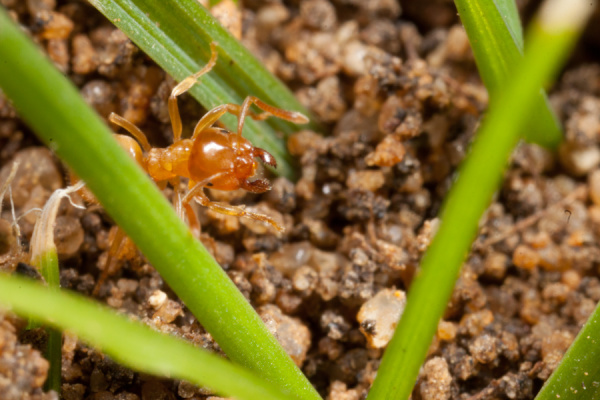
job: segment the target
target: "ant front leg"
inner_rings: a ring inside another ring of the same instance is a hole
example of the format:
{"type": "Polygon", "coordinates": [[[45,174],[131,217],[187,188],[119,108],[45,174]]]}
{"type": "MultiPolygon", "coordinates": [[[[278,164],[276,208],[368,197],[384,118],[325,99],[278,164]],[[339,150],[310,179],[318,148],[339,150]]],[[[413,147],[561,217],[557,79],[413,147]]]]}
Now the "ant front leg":
{"type": "Polygon", "coordinates": [[[273,226],[278,232],[283,232],[284,228],[278,223],[270,217],[263,214],[248,211],[242,206],[234,206],[223,203],[211,201],[206,195],[203,190],[207,183],[216,178],[224,174],[220,173],[195,184],[182,200],[183,203],[189,202],[194,199],[204,206],[218,213],[239,217],[246,217],[255,220],[265,222],[273,226]]]}
{"type": "MultiPolygon", "coordinates": [[[[148,140],[146,136],[136,125],[124,118],[113,112],[109,116],[109,121],[116,125],[121,127],[127,131],[138,141],[142,148],[146,153],[150,151],[151,147],[148,140]]],[[[132,144],[128,143],[123,139],[117,139],[120,143],[122,147],[129,150],[129,152],[133,154],[135,159],[139,158],[135,154],[135,150],[132,150],[133,148],[132,144]]]]}
{"type": "Polygon", "coordinates": [[[213,68],[216,63],[217,58],[216,43],[212,42],[210,45],[211,52],[211,56],[207,64],[198,72],[186,78],[173,88],[168,101],[168,110],[172,126],[173,132],[174,143],[178,142],[181,138],[182,128],[182,124],[177,102],[177,96],[178,96],[186,92],[193,87],[201,76],[209,72],[213,68]]]}

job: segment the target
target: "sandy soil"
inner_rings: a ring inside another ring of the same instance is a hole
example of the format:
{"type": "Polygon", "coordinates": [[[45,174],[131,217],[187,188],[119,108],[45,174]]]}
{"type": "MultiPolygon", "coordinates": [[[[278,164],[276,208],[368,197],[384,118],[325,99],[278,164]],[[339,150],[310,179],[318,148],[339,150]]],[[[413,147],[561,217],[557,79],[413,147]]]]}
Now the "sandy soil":
{"type": "MultiPolygon", "coordinates": [[[[302,168],[299,182],[273,177],[273,190],[263,195],[211,191],[212,198],[248,206],[285,223],[286,231],[281,237],[257,221],[224,216],[198,207],[203,241],[322,395],[333,400],[365,398],[396,320],[404,306],[404,293],[437,226],[436,214],[487,105],[487,94],[478,77],[466,36],[450,0],[399,3],[394,1],[316,0],[289,3],[248,1],[231,27],[240,31],[242,39],[327,127],[328,137],[301,128],[288,142],[289,151],[298,158],[302,168]]],[[[550,375],[600,297],[598,236],[600,231],[600,67],[593,55],[597,40],[591,32],[549,97],[566,130],[566,140],[556,155],[533,145],[521,144],[515,152],[501,189],[482,222],[478,237],[465,264],[414,391],[412,399],[531,399],[550,375]]],[[[84,99],[106,118],[113,110],[141,127],[155,146],[165,146],[172,139],[165,101],[175,83],[94,9],[81,1],[27,0],[0,0],[61,69],[80,89],[84,99]]],[[[212,394],[187,383],[148,376],[124,368],[68,335],[63,345],[63,398],[69,400],[204,399],[212,394]]],[[[154,326],[212,350],[220,349],[142,256],[133,249],[120,255],[121,270],[102,285],[98,300],[154,326]]],[[[14,159],[22,162],[12,186],[16,215],[43,205],[54,190],[67,184],[65,166],[44,148],[0,95],[0,183],[6,179],[14,159]]],[[[80,211],[64,203],[55,226],[63,287],[90,295],[105,263],[112,228],[111,220],[98,205],[80,211]]],[[[0,399],[56,399],[56,394],[42,391],[48,367],[39,350],[45,345],[42,331],[26,331],[24,321],[8,314],[0,314],[0,399]]],[[[26,260],[9,253],[13,241],[10,208],[5,206],[0,216],[0,269],[27,272],[26,260]]],[[[188,96],[180,100],[185,129],[189,132],[203,110],[188,96]]],[[[19,219],[25,251],[36,219],[34,213],[19,219]]],[[[534,6],[524,1],[523,10],[528,16],[534,6]]]]}

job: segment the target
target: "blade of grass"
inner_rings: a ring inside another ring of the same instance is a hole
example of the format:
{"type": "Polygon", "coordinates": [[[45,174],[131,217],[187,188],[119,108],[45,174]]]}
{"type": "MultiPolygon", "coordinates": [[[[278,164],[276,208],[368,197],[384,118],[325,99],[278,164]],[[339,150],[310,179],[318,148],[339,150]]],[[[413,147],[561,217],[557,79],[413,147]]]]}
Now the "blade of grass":
{"type": "MultiPolygon", "coordinates": [[[[193,87],[189,92],[207,109],[226,103],[241,104],[246,96],[253,95],[270,104],[280,108],[298,111],[308,115],[308,111],[298,102],[290,91],[276,78],[225,29],[213,17],[197,0],[159,1],[137,0],[90,0],[91,3],[174,78],[179,81],[201,69],[210,57],[209,43],[217,41],[219,50],[217,64],[210,73],[201,79],[201,84],[193,87]]],[[[298,130],[297,126],[271,117],[264,123],[248,120],[243,133],[256,146],[266,149],[276,157],[279,164],[278,173],[291,179],[295,177],[295,161],[288,153],[283,139],[275,131],[280,131],[286,135],[298,130]]],[[[236,117],[227,115],[222,120],[230,130],[237,130],[236,117]]],[[[317,124],[311,123],[308,128],[318,129],[317,124]]]]}
{"type": "MultiPolygon", "coordinates": [[[[454,0],[469,39],[481,77],[490,94],[490,104],[493,104],[503,87],[508,84],[515,72],[515,66],[522,60],[523,42],[519,17],[513,0],[497,0],[493,1],[481,0],[454,0]]],[[[531,117],[522,128],[522,133],[526,140],[554,149],[562,139],[562,133],[559,122],[551,108],[544,92],[541,89],[530,112],[531,117]]],[[[542,82],[541,87],[547,82],[542,82]]]]}
{"type": "Polygon", "coordinates": [[[583,327],[565,355],[557,368],[546,382],[536,397],[536,400],[550,400],[576,398],[579,400],[596,399],[600,398],[600,354],[600,306],[597,306],[594,312],[583,327]]]}
{"type": "MultiPolygon", "coordinates": [[[[47,328],[48,335],[48,339],[45,356],[49,363],[48,377],[45,384],[46,390],[53,390],[60,394],[61,390],[62,353],[62,331],[52,328],[47,328]]],[[[58,257],[55,249],[43,253],[33,264],[39,268],[50,289],[55,290],[59,290],[59,274],[58,257]]]]}
{"type": "MultiPolygon", "coordinates": [[[[69,196],[69,194],[81,189],[84,183],[80,183],[75,186],[64,189],[58,189],[52,194],[44,206],[42,212],[35,225],[31,243],[31,263],[39,269],[44,280],[50,290],[60,290],[60,274],[59,270],[57,250],[54,239],[54,226],[59,207],[62,199],[69,196]]],[[[45,354],[50,365],[48,373],[48,377],[45,385],[48,390],[53,390],[60,394],[61,389],[62,339],[62,332],[55,329],[47,329],[49,337],[45,354]]]]}
{"type": "MultiPolygon", "coordinates": [[[[554,76],[575,40],[584,19],[567,20],[556,26],[556,20],[548,21],[542,11],[540,19],[532,24],[527,41],[528,47],[524,57],[513,77],[490,110],[480,129],[467,158],[464,162],[443,208],[440,227],[421,263],[421,268],[416,275],[409,289],[406,308],[394,335],[385,352],[371,391],[368,396],[368,400],[393,399],[406,399],[410,396],[417,376],[452,292],[462,264],[476,235],[479,221],[498,187],[511,152],[519,139],[519,129],[529,116],[529,109],[534,106],[540,85],[554,76]]],[[[584,7],[588,14],[592,9],[587,0],[558,0],[570,4],[573,8],[584,7]]],[[[544,9],[556,6],[557,0],[546,1],[544,9]]]]}
{"type": "Polygon", "coordinates": [[[522,26],[515,0],[494,0],[494,3],[510,34],[520,53],[524,52],[523,33],[522,26]]]}
{"type": "Polygon", "coordinates": [[[289,394],[284,393],[272,384],[261,379],[255,374],[245,369],[180,339],[160,333],[139,322],[130,319],[106,307],[73,293],[52,290],[27,279],[4,274],[0,274],[0,304],[11,309],[21,315],[41,321],[58,329],[69,330],[86,342],[100,349],[118,362],[133,369],[147,373],[181,379],[214,390],[220,394],[248,400],[275,399],[281,400],[289,398],[289,394]]]}
{"type": "Polygon", "coordinates": [[[194,238],[156,186],[116,142],[98,116],[87,106],[71,83],[55,69],[49,61],[18,28],[0,7],[0,87],[11,100],[20,114],[44,142],[57,153],[89,187],[111,216],[135,243],[161,275],[215,339],[231,359],[257,372],[289,393],[303,399],[321,399],[316,391],[266,328],[258,315],[199,241],[194,238]]]}

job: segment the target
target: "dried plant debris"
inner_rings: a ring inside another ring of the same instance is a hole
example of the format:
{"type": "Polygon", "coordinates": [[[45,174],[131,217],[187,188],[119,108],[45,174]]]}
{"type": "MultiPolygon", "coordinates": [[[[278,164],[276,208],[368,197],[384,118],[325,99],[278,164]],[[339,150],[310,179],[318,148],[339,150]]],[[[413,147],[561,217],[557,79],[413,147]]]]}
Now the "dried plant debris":
{"type": "MultiPolygon", "coordinates": [[[[465,34],[449,1],[417,2],[313,0],[289,4],[247,0],[244,9],[219,11],[248,48],[294,90],[300,100],[331,130],[327,136],[303,129],[290,137],[287,149],[300,160],[300,178],[295,184],[283,178],[274,179],[272,191],[261,195],[210,191],[211,199],[245,205],[280,222],[287,229],[280,237],[258,224],[198,208],[203,242],[321,394],[333,400],[364,398],[372,383],[388,338],[403,308],[404,294],[438,225],[437,214],[487,104],[487,93],[479,80],[465,34]]],[[[566,128],[566,140],[556,156],[530,144],[521,144],[514,154],[502,188],[481,223],[479,234],[459,279],[413,392],[413,399],[530,399],[547,379],[599,299],[600,230],[600,66],[574,62],[549,98],[566,128]]],[[[174,83],[121,33],[83,1],[2,0],[16,21],[44,48],[56,65],[73,80],[88,103],[105,119],[113,111],[141,127],[152,143],[163,146],[173,141],[166,104],[174,83]]],[[[176,335],[217,353],[221,350],[140,254],[135,251],[122,256],[124,267],[103,286],[99,300],[162,331],[176,335]]],[[[67,334],[63,348],[63,399],[95,399],[214,398],[212,393],[184,382],[154,378],[125,369],[67,334]]],[[[41,148],[0,93],[0,184],[7,179],[14,161],[20,162],[11,187],[24,252],[28,251],[36,216],[28,210],[42,208],[53,191],[66,185],[63,168],[49,150],[41,148]]],[[[98,206],[79,211],[64,200],[57,212],[56,235],[63,287],[90,295],[104,265],[111,240],[112,222],[98,206]]],[[[4,316],[0,328],[6,338],[0,356],[20,373],[0,371],[2,390],[16,390],[16,398],[53,399],[41,389],[47,366],[41,356],[22,341],[23,324],[4,316]]],[[[1,246],[11,246],[13,213],[7,196],[0,217],[1,246]]],[[[181,96],[180,107],[185,125],[195,123],[202,110],[187,96],[181,96]]],[[[184,125],[184,135],[193,127],[184,125]]],[[[18,267],[13,259],[10,272],[18,267]]]]}

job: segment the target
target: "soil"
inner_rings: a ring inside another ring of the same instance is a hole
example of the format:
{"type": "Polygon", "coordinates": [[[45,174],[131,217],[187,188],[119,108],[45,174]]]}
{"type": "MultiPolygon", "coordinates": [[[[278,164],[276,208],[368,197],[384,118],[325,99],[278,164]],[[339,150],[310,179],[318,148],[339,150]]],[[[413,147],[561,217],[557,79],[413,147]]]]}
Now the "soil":
{"type": "MultiPolygon", "coordinates": [[[[333,400],[364,398],[374,378],[382,353],[405,302],[405,293],[438,224],[436,214],[487,106],[487,94],[479,79],[467,38],[450,0],[406,1],[307,0],[286,2],[246,0],[242,12],[224,12],[233,31],[239,30],[243,41],[328,128],[326,137],[302,128],[288,140],[289,150],[301,163],[301,178],[296,183],[273,177],[273,189],[264,195],[210,191],[212,198],[248,206],[285,223],[286,231],[281,237],[256,221],[220,215],[199,207],[201,239],[322,395],[333,400]]],[[[594,57],[598,35],[588,34],[549,97],[565,128],[566,139],[557,155],[525,142],[515,151],[501,188],[481,223],[479,234],[459,278],[451,300],[415,386],[412,399],[533,399],[600,298],[600,246],[600,67],[594,57]]],[[[139,126],[156,146],[165,146],[172,139],[165,101],[175,83],[90,5],[76,0],[0,0],[27,32],[80,89],[84,98],[105,118],[114,111],[139,126]]],[[[67,334],[63,344],[62,399],[104,400],[205,399],[212,394],[185,382],[154,377],[131,371],[67,334]]],[[[102,285],[97,300],[204,348],[219,352],[219,347],[141,255],[134,251],[121,255],[122,268],[102,285]]],[[[21,162],[11,189],[25,251],[36,219],[29,210],[42,207],[52,192],[68,183],[66,169],[18,118],[9,102],[0,95],[0,183],[6,180],[14,159],[21,162]]],[[[61,265],[61,286],[90,296],[105,262],[113,224],[99,205],[80,210],[63,203],[55,230],[61,265]]],[[[56,399],[58,394],[42,390],[48,367],[40,352],[45,340],[42,332],[26,330],[24,321],[4,312],[0,316],[0,399],[56,399]]],[[[3,207],[0,222],[0,269],[34,275],[23,257],[14,257],[11,207],[3,207]]],[[[187,95],[179,101],[187,133],[203,110],[187,95]]],[[[532,13],[533,2],[520,2],[525,15],[532,13]]]]}

